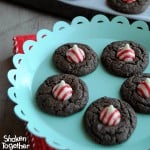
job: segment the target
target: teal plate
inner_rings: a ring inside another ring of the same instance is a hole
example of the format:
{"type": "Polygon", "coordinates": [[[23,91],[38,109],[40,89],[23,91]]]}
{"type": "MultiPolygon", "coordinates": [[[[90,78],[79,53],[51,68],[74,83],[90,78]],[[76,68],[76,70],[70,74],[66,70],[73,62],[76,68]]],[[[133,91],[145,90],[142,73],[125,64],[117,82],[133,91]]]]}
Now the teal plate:
{"type": "MultiPolygon", "coordinates": [[[[119,93],[119,89],[125,78],[117,77],[110,74],[105,71],[100,63],[96,70],[92,73],[81,78],[85,81],[89,89],[89,101],[86,107],[80,112],[68,117],[55,117],[42,112],[37,106],[35,100],[35,93],[40,84],[49,76],[61,73],[53,66],[52,57],[53,53],[56,48],[61,45],[68,42],[81,42],[89,45],[96,51],[100,58],[103,48],[112,41],[123,40],[132,40],[141,44],[150,52],[150,32],[147,24],[142,21],[137,21],[131,24],[129,22],[125,17],[117,16],[110,21],[106,16],[100,15],[96,15],[90,21],[85,18],[80,16],[73,19],[70,25],[65,21],[60,21],[55,24],[52,31],[46,29],[40,30],[37,34],[37,41],[28,41],[23,45],[25,54],[18,54],[13,57],[13,62],[16,69],[13,69],[8,72],[8,78],[13,86],[8,89],[8,94],[11,100],[16,103],[14,110],[18,117],[26,121],[28,130],[39,137],[44,137],[49,145],[57,149],[82,150],[128,150],[126,149],[146,150],[150,149],[150,115],[138,114],[137,115],[138,122],[135,131],[129,139],[129,140],[121,144],[113,146],[102,146],[92,141],[86,134],[82,125],[82,117],[87,107],[95,100],[103,96],[107,96],[116,98],[120,98],[119,93]]],[[[150,71],[150,63],[145,71],[146,72],[150,71]]]]}

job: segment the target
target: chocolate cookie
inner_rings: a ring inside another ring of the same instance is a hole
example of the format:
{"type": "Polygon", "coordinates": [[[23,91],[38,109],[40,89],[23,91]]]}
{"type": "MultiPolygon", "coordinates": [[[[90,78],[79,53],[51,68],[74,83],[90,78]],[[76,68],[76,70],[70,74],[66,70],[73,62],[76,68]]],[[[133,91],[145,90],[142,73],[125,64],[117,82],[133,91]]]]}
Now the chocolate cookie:
{"type": "Polygon", "coordinates": [[[106,97],[102,97],[91,104],[86,111],[84,115],[84,121],[83,119],[84,126],[86,131],[92,139],[100,144],[107,145],[112,145],[121,143],[125,141],[130,137],[134,130],[136,126],[137,118],[136,120],[136,115],[134,111],[131,106],[127,103],[118,99],[106,97]],[[111,124],[112,120],[112,118],[118,115],[114,113],[118,113],[120,118],[120,120],[114,124],[111,124]],[[105,111],[108,107],[109,105],[110,109],[106,111],[105,111]],[[113,109],[111,108],[113,105],[113,109]],[[113,110],[112,112],[109,110],[113,110]],[[101,113],[104,112],[103,114],[101,113]]]}
{"type": "Polygon", "coordinates": [[[116,41],[111,43],[105,47],[102,53],[101,58],[102,63],[107,70],[113,74],[116,75],[124,77],[129,77],[135,74],[139,74],[143,72],[147,66],[149,62],[149,57],[148,53],[144,47],[139,44],[132,41],[116,41]]]}
{"type": "Polygon", "coordinates": [[[86,84],[82,80],[77,77],[73,75],[66,74],[62,74],[60,75],[56,75],[49,77],[42,83],[37,91],[36,96],[36,101],[38,105],[41,109],[42,110],[47,113],[60,116],[67,116],[75,113],[78,112],[84,108],[88,101],[88,90],[86,84]]]}
{"type": "Polygon", "coordinates": [[[122,99],[128,102],[135,110],[136,111],[142,113],[150,113],[150,74],[142,74],[140,75],[135,75],[129,78],[122,84],[120,92],[121,92],[122,99]]]}
{"type": "Polygon", "coordinates": [[[142,12],[146,10],[149,5],[149,0],[107,0],[107,2],[108,6],[109,6],[113,9],[123,13],[132,14],[137,14],[142,12]]]}
{"type": "Polygon", "coordinates": [[[65,44],[56,49],[55,53],[54,51],[53,60],[55,65],[61,72],[69,74],[73,74],[77,76],[82,76],[90,73],[94,71],[96,68],[98,64],[98,57],[96,53],[87,45],[79,43],[69,43],[65,44]]]}

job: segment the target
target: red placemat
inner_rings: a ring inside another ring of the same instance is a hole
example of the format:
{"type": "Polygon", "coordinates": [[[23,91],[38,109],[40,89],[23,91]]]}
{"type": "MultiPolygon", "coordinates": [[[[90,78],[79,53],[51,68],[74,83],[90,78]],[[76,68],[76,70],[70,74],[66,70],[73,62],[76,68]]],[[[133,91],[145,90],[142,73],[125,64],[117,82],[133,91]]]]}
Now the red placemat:
{"type": "MultiPolygon", "coordinates": [[[[44,138],[40,138],[34,135],[27,131],[26,134],[28,141],[30,145],[30,150],[54,150],[53,148],[49,147],[46,143],[44,138]]],[[[36,36],[35,34],[31,34],[29,35],[18,35],[13,37],[13,53],[16,54],[20,53],[22,54],[24,53],[23,48],[23,43],[28,40],[32,40],[36,41],[36,36]]]]}
{"type": "Polygon", "coordinates": [[[30,146],[30,150],[55,150],[53,148],[49,147],[46,143],[44,138],[41,138],[37,137],[29,132],[27,130],[26,134],[28,141],[28,142],[30,146]]]}
{"type": "Polygon", "coordinates": [[[36,35],[34,34],[30,34],[28,35],[18,35],[13,37],[13,45],[14,45],[13,49],[13,53],[15,54],[20,53],[24,53],[23,48],[23,43],[27,40],[32,40],[36,41],[36,35]]]}

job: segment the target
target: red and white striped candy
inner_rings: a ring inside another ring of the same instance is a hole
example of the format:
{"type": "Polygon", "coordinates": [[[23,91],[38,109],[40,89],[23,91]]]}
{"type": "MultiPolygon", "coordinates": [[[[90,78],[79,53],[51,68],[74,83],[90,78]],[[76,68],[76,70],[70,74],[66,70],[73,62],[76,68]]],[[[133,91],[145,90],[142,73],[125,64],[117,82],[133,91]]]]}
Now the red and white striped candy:
{"type": "Polygon", "coordinates": [[[138,84],[137,89],[137,91],[141,96],[146,98],[150,98],[150,78],[146,78],[144,82],[143,80],[142,82],[138,84]]]}
{"type": "Polygon", "coordinates": [[[74,46],[68,50],[66,54],[67,58],[68,61],[72,63],[79,63],[83,61],[85,57],[85,54],[83,50],[76,45],[72,45],[74,46]]]}
{"type": "Polygon", "coordinates": [[[100,120],[105,124],[109,126],[113,126],[117,125],[120,121],[121,119],[121,115],[119,111],[117,110],[119,109],[117,109],[112,105],[109,106],[104,108],[100,113],[100,120]]]}
{"type": "Polygon", "coordinates": [[[62,80],[60,83],[56,84],[52,90],[52,93],[53,95],[56,99],[64,101],[70,99],[72,96],[73,91],[70,85],[64,82],[66,81],[62,80]]]}
{"type": "Polygon", "coordinates": [[[130,3],[137,1],[135,0],[123,0],[123,2],[130,3]]]}
{"type": "Polygon", "coordinates": [[[127,61],[125,62],[133,61],[135,58],[135,51],[131,48],[129,44],[126,44],[124,47],[120,48],[118,52],[117,53],[117,57],[122,61],[127,61]]]}

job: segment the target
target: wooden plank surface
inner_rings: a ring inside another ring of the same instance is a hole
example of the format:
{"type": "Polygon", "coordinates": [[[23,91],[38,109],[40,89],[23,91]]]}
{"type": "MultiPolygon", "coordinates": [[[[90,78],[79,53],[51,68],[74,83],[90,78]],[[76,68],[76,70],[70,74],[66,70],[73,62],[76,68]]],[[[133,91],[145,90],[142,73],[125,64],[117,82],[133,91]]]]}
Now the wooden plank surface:
{"type": "Polygon", "coordinates": [[[54,23],[59,20],[62,19],[58,17],[50,15],[51,14],[45,14],[41,12],[33,11],[29,9],[15,5],[14,5],[0,1],[0,149],[1,149],[2,144],[1,144],[4,140],[3,136],[5,135],[9,135],[13,136],[15,135],[20,136],[24,136],[25,132],[25,127],[24,122],[19,119],[18,118],[14,113],[13,108],[15,104],[9,100],[8,96],[7,95],[7,89],[11,86],[7,78],[7,73],[9,69],[13,68],[12,62],[12,58],[13,54],[12,53],[13,43],[12,39],[14,35],[23,34],[35,33],[42,28],[44,28],[51,29],[54,23]]]}

